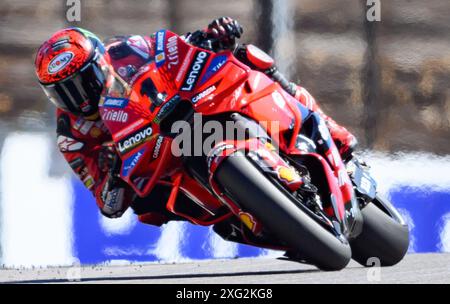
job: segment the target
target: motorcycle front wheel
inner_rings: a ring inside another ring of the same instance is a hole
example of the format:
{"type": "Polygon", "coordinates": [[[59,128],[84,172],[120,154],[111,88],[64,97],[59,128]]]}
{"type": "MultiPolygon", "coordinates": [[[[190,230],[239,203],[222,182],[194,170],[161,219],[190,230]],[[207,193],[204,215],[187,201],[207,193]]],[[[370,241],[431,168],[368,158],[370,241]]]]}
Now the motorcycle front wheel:
{"type": "Polygon", "coordinates": [[[389,214],[388,210],[384,208],[381,202],[381,198],[377,196],[374,201],[368,204],[362,209],[363,221],[363,228],[361,233],[356,239],[351,240],[352,258],[363,266],[373,266],[373,258],[377,259],[381,266],[392,266],[400,262],[407,252],[409,245],[409,230],[407,225],[400,220],[397,216],[389,214]]]}
{"type": "Polygon", "coordinates": [[[300,252],[307,262],[312,263],[320,269],[330,271],[341,270],[350,262],[352,254],[349,243],[345,240],[340,239],[324,228],[298,207],[257,168],[244,154],[237,152],[235,156],[229,157],[222,162],[216,172],[216,180],[230,197],[237,202],[242,209],[253,215],[261,222],[263,226],[295,251],[300,252]]]}

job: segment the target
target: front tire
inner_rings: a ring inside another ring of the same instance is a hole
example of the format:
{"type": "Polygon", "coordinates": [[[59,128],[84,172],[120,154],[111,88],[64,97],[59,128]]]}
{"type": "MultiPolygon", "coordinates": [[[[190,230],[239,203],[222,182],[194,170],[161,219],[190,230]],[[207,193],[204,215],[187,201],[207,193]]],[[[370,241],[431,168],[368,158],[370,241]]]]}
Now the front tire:
{"type": "Polygon", "coordinates": [[[216,171],[216,178],[218,182],[225,190],[244,210],[249,212],[259,220],[265,228],[287,244],[295,251],[301,253],[305,260],[324,270],[341,270],[351,261],[351,251],[350,246],[346,241],[342,241],[315,221],[300,209],[284,194],[248,159],[241,152],[237,155],[226,158],[216,171]]]}
{"type": "Polygon", "coordinates": [[[375,204],[371,202],[362,209],[362,213],[364,221],[362,233],[355,239],[351,241],[352,254],[352,258],[362,265],[369,266],[369,258],[377,258],[380,262],[380,266],[393,266],[402,260],[408,250],[409,244],[409,233],[408,226],[399,222],[382,210],[375,204]]]}

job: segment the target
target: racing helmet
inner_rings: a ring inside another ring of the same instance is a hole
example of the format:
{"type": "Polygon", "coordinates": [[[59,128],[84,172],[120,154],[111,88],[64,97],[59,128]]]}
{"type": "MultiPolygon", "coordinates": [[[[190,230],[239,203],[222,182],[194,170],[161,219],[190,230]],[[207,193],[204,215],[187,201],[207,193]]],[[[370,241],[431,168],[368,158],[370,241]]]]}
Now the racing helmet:
{"type": "Polygon", "coordinates": [[[111,68],[109,55],[100,39],[92,33],[83,29],[74,27],[60,30],[51,36],[51,38],[43,43],[38,50],[35,61],[35,69],[41,86],[51,102],[61,109],[76,115],[81,115],[87,118],[97,115],[98,111],[98,105],[102,92],[106,85],[111,68]]]}

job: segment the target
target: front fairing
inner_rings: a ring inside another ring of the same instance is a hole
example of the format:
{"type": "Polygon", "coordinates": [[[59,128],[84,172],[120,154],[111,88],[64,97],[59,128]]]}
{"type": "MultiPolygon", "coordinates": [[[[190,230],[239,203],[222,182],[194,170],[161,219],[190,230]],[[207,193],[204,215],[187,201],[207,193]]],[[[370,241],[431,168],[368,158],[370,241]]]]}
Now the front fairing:
{"type": "Polygon", "coordinates": [[[149,194],[158,180],[155,176],[163,177],[171,160],[170,139],[161,136],[158,124],[153,122],[156,115],[155,108],[150,99],[142,89],[146,79],[151,79],[155,63],[150,63],[132,85],[128,87],[121,81],[116,79],[114,83],[110,86],[109,95],[103,97],[99,105],[100,116],[110,132],[122,162],[120,173],[122,179],[132,187],[139,196],[143,197],[149,194]]]}

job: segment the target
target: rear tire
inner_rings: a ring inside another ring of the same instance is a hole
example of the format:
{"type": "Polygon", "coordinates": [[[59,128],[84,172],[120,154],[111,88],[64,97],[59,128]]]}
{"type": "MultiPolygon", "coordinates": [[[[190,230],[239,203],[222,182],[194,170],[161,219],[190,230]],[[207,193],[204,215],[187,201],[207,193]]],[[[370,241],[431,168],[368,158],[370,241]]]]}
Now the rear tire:
{"type": "Polygon", "coordinates": [[[351,250],[349,244],[340,240],[329,231],[324,228],[300,209],[261,172],[257,169],[255,165],[241,153],[225,159],[216,172],[216,178],[218,182],[226,191],[240,206],[260,220],[263,226],[295,251],[301,253],[305,260],[323,270],[341,270],[351,261],[351,250]]]}
{"type": "Polygon", "coordinates": [[[352,258],[364,266],[370,266],[369,258],[375,258],[379,259],[381,266],[391,266],[396,264],[402,260],[408,250],[409,244],[409,231],[407,226],[400,223],[383,211],[373,203],[369,203],[362,209],[362,213],[364,221],[362,233],[355,239],[351,241],[352,254],[352,258]]]}

